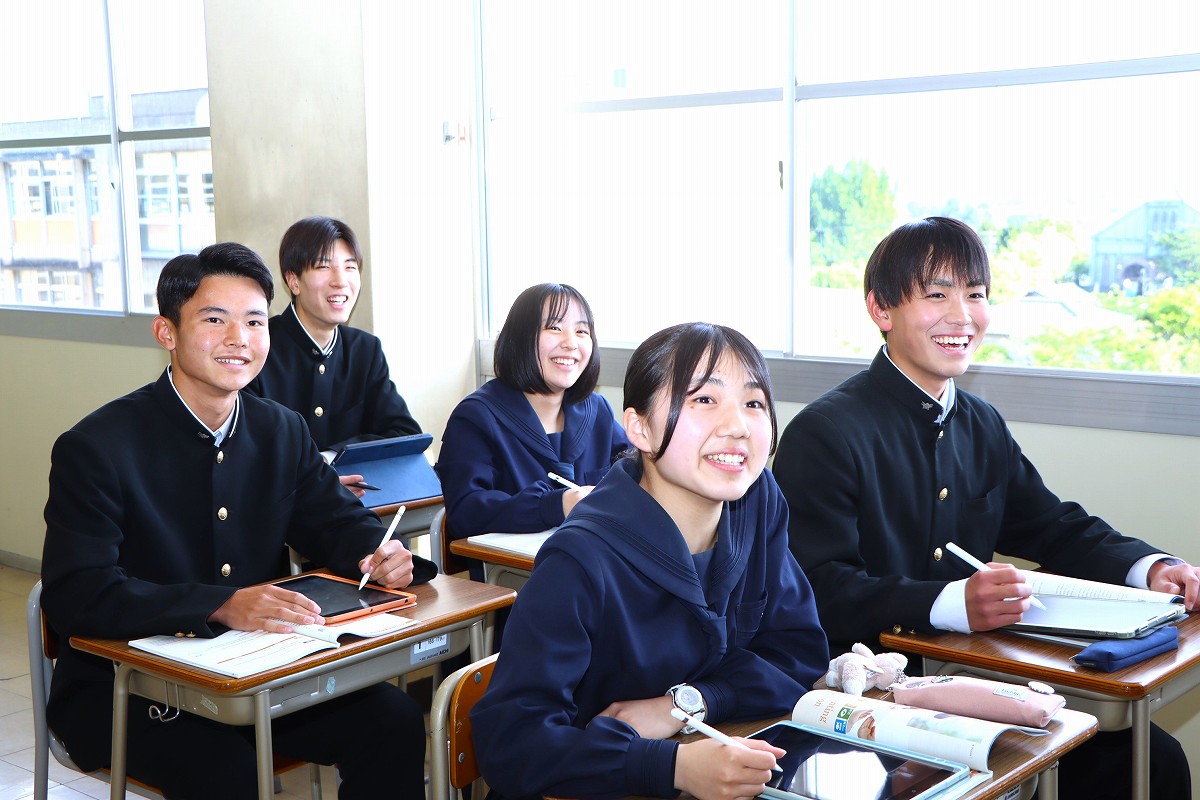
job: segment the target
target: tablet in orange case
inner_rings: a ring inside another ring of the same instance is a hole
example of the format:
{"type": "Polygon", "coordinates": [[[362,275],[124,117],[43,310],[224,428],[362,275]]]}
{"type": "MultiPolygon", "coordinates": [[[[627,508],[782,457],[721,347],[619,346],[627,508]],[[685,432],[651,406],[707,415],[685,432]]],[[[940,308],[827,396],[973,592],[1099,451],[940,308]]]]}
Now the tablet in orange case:
{"type": "Polygon", "coordinates": [[[312,572],[271,582],[280,587],[303,594],[318,604],[327,624],[335,624],[364,615],[395,610],[416,604],[416,595],[398,590],[372,585],[365,586],[360,592],[357,580],[346,579],[324,572],[312,572]]]}

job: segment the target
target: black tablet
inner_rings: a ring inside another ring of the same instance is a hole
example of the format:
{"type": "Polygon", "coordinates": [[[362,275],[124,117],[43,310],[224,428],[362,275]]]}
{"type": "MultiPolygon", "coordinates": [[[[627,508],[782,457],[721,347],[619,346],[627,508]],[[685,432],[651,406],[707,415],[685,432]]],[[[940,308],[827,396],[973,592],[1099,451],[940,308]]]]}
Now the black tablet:
{"type": "Polygon", "coordinates": [[[761,796],[775,800],[858,800],[865,797],[874,800],[919,800],[936,795],[970,775],[966,766],[837,735],[795,723],[781,722],[753,734],[749,738],[761,739],[786,750],[787,754],[777,761],[783,772],[776,773],[761,796]]]}
{"type": "Polygon", "coordinates": [[[359,590],[358,582],[323,573],[309,573],[273,582],[277,586],[300,593],[317,603],[327,624],[333,624],[366,614],[387,611],[415,604],[415,595],[397,590],[368,585],[359,590]]]}

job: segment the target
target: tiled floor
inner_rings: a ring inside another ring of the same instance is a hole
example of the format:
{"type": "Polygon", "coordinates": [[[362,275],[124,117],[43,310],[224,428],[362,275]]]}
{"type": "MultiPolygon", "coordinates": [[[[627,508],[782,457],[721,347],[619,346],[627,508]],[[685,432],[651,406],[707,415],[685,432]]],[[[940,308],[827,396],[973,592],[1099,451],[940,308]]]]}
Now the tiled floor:
{"type": "MultiPolygon", "coordinates": [[[[0,800],[16,800],[33,797],[33,725],[27,641],[24,613],[28,593],[38,579],[37,575],[0,565],[0,800]]],[[[50,800],[68,800],[82,798],[108,799],[109,787],[107,783],[62,767],[51,757],[50,762],[50,800]]],[[[274,796],[280,800],[306,800],[311,797],[308,781],[309,771],[301,767],[282,776],[283,791],[274,796]]],[[[330,766],[321,769],[323,797],[327,800],[337,800],[335,770],[330,766]]]]}

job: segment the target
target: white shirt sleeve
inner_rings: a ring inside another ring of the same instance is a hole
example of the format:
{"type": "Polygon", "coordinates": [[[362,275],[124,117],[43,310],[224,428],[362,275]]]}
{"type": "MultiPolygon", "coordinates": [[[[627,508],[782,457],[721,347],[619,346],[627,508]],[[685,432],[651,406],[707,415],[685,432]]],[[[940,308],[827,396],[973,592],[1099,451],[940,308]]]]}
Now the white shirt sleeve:
{"type": "Polygon", "coordinates": [[[965,598],[965,587],[968,579],[961,579],[950,583],[944,588],[935,601],[930,612],[930,624],[936,629],[967,633],[971,632],[969,626],[965,598]]]}
{"type": "Polygon", "coordinates": [[[1148,573],[1151,566],[1159,561],[1170,561],[1172,565],[1186,563],[1179,559],[1164,553],[1158,553],[1143,557],[1134,563],[1127,574],[1125,581],[1126,585],[1136,588],[1148,589],[1148,573]]]}

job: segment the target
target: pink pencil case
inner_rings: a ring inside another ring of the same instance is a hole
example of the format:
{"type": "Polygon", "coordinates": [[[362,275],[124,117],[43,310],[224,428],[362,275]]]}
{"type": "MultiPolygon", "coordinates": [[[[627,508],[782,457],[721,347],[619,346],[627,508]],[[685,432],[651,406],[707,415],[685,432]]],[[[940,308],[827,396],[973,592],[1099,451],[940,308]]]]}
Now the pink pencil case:
{"type": "Polygon", "coordinates": [[[1032,682],[1033,686],[1005,683],[968,676],[956,675],[908,678],[889,687],[897,703],[956,714],[1006,723],[1044,728],[1065,703],[1065,698],[1053,692],[1052,688],[1039,682],[1032,682]]]}

